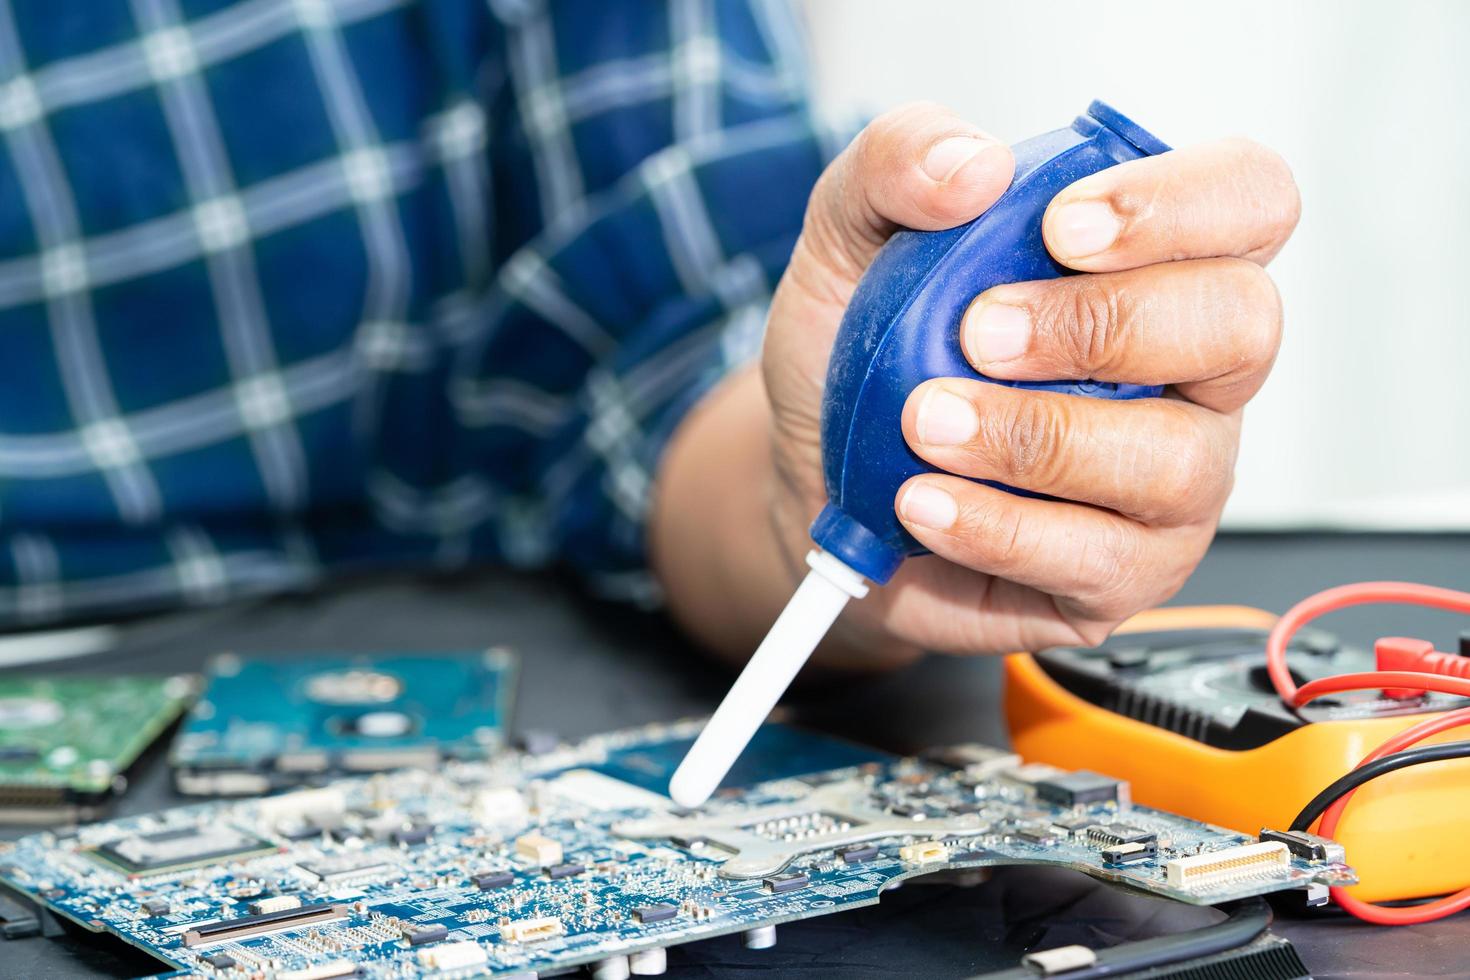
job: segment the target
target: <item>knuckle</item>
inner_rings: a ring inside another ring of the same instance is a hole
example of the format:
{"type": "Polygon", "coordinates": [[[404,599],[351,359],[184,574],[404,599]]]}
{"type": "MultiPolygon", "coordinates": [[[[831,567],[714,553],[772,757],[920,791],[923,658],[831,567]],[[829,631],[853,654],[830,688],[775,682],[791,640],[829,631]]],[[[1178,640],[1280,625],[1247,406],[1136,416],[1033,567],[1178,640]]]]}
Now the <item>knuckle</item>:
{"type": "Polygon", "coordinates": [[[1104,278],[1086,275],[1074,277],[1068,281],[1068,295],[1064,307],[1056,311],[1063,328],[1061,340],[1072,363],[1090,373],[1105,369],[1116,359],[1122,346],[1121,339],[1126,319],[1122,294],[1104,278]]]}
{"type": "Polygon", "coordinates": [[[1017,392],[1015,397],[1007,398],[1004,408],[994,417],[993,432],[981,436],[993,436],[988,442],[998,448],[1000,465],[1005,478],[1030,488],[1048,482],[1058,464],[1066,426],[1060,407],[1029,394],[1017,392]]]}

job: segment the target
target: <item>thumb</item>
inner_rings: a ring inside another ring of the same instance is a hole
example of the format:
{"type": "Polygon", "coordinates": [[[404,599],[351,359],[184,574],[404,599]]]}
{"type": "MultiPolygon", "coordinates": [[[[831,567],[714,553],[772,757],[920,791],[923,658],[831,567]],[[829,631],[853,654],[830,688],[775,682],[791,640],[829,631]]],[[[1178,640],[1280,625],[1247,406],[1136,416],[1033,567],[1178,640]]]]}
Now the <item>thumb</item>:
{"type": "Polygon", "coordinates": [[[812,276],[824,281],[818,291],[844,304],[878,249],[900,227],[927,230],[947,229],[974,219],[989,207],[1009,188],[1015,164],[1009,147],[940,106],[929,103],[915,103],[892,110],[871,122],[825,171],[812,192],[801,236],[792,259],[793,272],[810,285],[817,285],[812,276]]]}

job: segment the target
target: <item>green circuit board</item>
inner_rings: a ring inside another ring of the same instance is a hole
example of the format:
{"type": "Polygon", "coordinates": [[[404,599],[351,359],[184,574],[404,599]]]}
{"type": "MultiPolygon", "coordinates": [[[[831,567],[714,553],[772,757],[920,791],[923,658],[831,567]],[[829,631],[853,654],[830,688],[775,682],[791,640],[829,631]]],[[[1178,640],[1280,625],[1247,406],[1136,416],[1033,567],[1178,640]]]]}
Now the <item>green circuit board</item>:
{"type": "Polygon", "coordinates": [[[197,694],[198,680],[187,676],[17,676],[0,677],[0,819],[10,812],[72,806],[85,810],[100,803],[117,788],[119,777],[158,736],[182,714],[197,694]]]}
{"type": "Polygon", "coordinates": [[[662,790],[700,728],[693,721],[607,735],[538,755],[512,753],[484,761],[450,760],[434,771],[402,770],[256,800],[203,804],[84,827],[69,835],[39,834],[0,848],[0,880],[88,930],[111,933],[178,968],[173,977],[273,980],[551,975],[584,964],[610,964],[605,975],[658,972],[666,947],[730,933],[756,938],[782,923],[862,907],[902,880],[938,871],[1020,863],[1059,865],[1156,895],[1201,905],[1288,889],[1320,890],[1356,880],[1335,844],[1313,855],[1130,803],[1127,784],[1098,774],[1024,765],[1013,754],[967,745],[925,759],[899,758],[784,726],[763,727],[717,797],[696,812],[677,809],[662,790]]]}

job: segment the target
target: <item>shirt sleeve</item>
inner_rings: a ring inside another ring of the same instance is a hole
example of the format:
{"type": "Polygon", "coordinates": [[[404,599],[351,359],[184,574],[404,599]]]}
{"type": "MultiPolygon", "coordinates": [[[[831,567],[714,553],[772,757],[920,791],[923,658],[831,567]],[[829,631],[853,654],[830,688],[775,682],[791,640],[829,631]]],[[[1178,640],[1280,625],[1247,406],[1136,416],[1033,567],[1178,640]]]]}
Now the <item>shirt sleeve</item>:
{"type": "Polygon", "coordinates": [[[498,272],[485,309],[460,347],[448,388],[464,460],[504,494],[485,533],[496,535],[493,548],[514,563],[567,563],[603,595],[642,602],[657,601],[644,550],[653,478],[663,448],[685,413],[731,370],[758,351],[771,290],[789,258],[813,183],[839,143],[809,112],[795,20],[783,5],[762,0],[707,2],[522,4],[504,15],[507,77],[492,111],[498,272]]]}

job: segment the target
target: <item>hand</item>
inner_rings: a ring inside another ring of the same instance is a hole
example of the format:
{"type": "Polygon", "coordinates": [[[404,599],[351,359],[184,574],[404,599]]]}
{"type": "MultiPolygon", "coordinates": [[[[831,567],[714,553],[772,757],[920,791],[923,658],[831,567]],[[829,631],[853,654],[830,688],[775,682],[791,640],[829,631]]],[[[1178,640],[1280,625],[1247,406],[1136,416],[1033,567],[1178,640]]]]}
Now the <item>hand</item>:
{"type": "MultiPolygon", "coordinates": [[[[914,390],[904,410],[902,435],[917,454],[948,473],[917,476],[901,487],[894,505],[905,525],[934,555],[908,560],[890,583],[853,608],[844,627],[847,644],[871,651],[890,646],[982,653],[1101,641],[1122,619],[1171,597],[1205,553],[1232,483],[1243,406],[1262,385],[1278,348],[1282,315],[1275,287],[1263,269],[1295,228],[1300,202],[1290,173],[1277,154],[1245,140],[1226,140],[1123,164],[1077,182],[1056,196],[1043,219],[1044,240],[1055,258],[1086,275],[996,287],[975,298],[961,328],[966,355],[978,371],[999,379],[1096,379],[1168,386],[1164,398],[1117,402],[1007,388],[969,379],[935,379],[914,390]],[[1064,499],[1046,500],[1013,496],[961,477],[994,480],[1064,499]]],[[[818,422],[827,361],[840,320],[860,276],[887,237],[899,227],[936,230],[967,222],[992,205],[1011,182],[1010,150],[937,106],[915,104],[880,117],[829,167],[813,193],[800,240],[773,302],[761,370],[770,405],[776,489],[770,505],[793,577],[808,546],[805,529],[823,502],[818,422]]]]}

